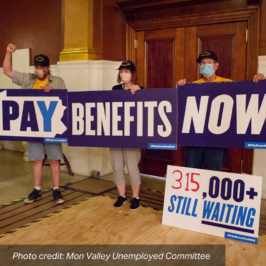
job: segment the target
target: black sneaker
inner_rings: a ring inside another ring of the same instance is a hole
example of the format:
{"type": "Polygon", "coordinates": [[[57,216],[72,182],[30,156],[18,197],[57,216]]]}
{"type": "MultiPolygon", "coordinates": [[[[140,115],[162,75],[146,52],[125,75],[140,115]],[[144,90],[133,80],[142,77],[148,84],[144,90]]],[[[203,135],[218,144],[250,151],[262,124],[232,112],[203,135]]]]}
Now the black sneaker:
{"type": "Polygon", "coordinates": [[[133,199],[132,197],[130,209],[131,210],[133,211],[138,209],[139,207],[140,199],[138,199],[134,197],[133,199]]]}
{"type": "Polygon", "coordinates": [[[26,203],[31,203],[41,198],[41,190],[33,189],[33,190],[24,201],[26,203]]]}
{"type": "Polygon", "coordinates": [[[53,197],[57,204],[61,204],[65,202],[64,201],[62,197],[61,193],[59,189],[55,189],[57,190],[53,190],[53,197]]]}
{"type": "Polygon", "coordinates": [[[114,205],[115,208],[119,208],[126,202],[127,198],[128,197],[119,196],[117,199],[117,200],[114,205]]]}

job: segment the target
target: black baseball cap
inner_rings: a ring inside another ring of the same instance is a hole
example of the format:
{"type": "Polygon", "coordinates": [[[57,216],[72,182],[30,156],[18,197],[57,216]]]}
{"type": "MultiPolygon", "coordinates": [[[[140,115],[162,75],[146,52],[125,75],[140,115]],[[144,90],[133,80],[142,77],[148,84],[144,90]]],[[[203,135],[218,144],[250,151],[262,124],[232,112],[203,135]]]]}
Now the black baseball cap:
{"type": "Polygon", "coordinates": [[[35,66],[39,65],[44,66],[49,66],[50,64],[49,59],[46,55],[40,54],[38,56],[37,54],[34,58],[34,64],[35,66]]]}
{"type": "Polygon", "coordinates": [[[210,58],[216,61],[218,61],[217,56],[213,51],[208,51],[206,50],[202,52],[199,56],[196,61],[198,62],[196,63],[200,63],[203,58],[210,58]]]}
{"type": "Polygon", "coordinates": [[[120,66],[117,70],[119,70],[123,68],[130,69],[128,70],[136,71],[136,68],[133,62],[128,60],[123,62],[122,62],[120,66]]]}

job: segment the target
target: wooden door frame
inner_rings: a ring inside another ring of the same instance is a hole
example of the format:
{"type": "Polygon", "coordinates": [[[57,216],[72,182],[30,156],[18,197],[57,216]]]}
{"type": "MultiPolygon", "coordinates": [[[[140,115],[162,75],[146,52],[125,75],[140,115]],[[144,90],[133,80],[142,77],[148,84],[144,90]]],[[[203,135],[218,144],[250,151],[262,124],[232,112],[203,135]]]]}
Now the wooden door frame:
{"type": "MultiPolygon", "coordinates": [[[[258,70],[258,61],[259,39],[259,7],[249,7],[247,8],[223,11],[219,12],[209,12],[204,15],[200,14],[188,15],[164,18],[151,19],[147,20],[131,21],[127,22],[126,27],[126,58],[135,62],[139,61],[135,56],[142,57],[145,55],[136,53],[137,43],[135,43],[138,31],[141,34],[138,36],[144,38],[144,31],[172,28],[177,28],[177,33],[185,27],[191,27],[186,30],[193,30],[193,26],[208,25],[213,24],[234,22],[247,21],[248,33],[246,71],[246,79],[252,79],[258,70]]],[[[250,149],[243,149],[243,158],[245,159],[245,163],[241,167],[241,172],[252,174],[254,152],[250,149]]],[[[144,73],[139,73],[138,79],[144,85],[144,73]]],[[[185,40],[184,39],[180,41],[181,45],[185,40]]]]}
{"type": "Polygon", "coordinates": [[[136,32],[141,31],[153,30],[157,29],[176,28],[204,25],[221,23],[232,22],[247,21],[248,25],[248,32],[247,55],[247,62],[246,79],[253,79],[253,76],[257,73],[258,65],[259,34],[259,7],[249,7],[249,8],[226,11],[205,13],[204,17],[202,14],[191,15],[187,15],[175,17],[152,19],[147,20],[131,21],[127,23],[126,28],[126,58],[129,60],[136,61],[135,43],[136,36],[136,32]]]}

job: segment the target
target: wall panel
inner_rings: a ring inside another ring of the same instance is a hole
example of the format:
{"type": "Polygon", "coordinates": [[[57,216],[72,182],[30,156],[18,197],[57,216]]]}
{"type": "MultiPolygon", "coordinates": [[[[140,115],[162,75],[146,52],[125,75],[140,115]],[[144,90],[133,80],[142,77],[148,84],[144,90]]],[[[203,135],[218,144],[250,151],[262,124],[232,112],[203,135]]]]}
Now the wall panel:
{"type": "Polygon", "coordinates": [[[1,38],[0,47],[0,66],[2,67],[7,45],[11,43],[15,44],[19,49],[30,48],[30,65],[33,65],[33,59],[34,55],[42,53],[47,55],[50,59],[50,64],[56,64],[59,60],[59,52],[63,49],[61,40],[62,38],[61,0],[25,0],[21,1],[13,0],[1,0],[0,5],[0,34],[1,38]]]}

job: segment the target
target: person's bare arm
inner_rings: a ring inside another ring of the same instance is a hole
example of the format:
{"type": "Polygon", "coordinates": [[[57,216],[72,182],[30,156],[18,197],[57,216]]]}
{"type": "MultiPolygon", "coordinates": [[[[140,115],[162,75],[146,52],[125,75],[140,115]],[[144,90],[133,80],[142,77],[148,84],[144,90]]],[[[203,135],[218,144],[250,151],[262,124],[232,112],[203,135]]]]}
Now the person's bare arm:
{"type": "Polygon", "coordinates": [[[11,78],[12,78],[12,52],[13,54],[16,50],[16,46],[12,44],[9,44],[7,47],[6,54],[4,59],[3,66],[4,74],[11,78]]]}

